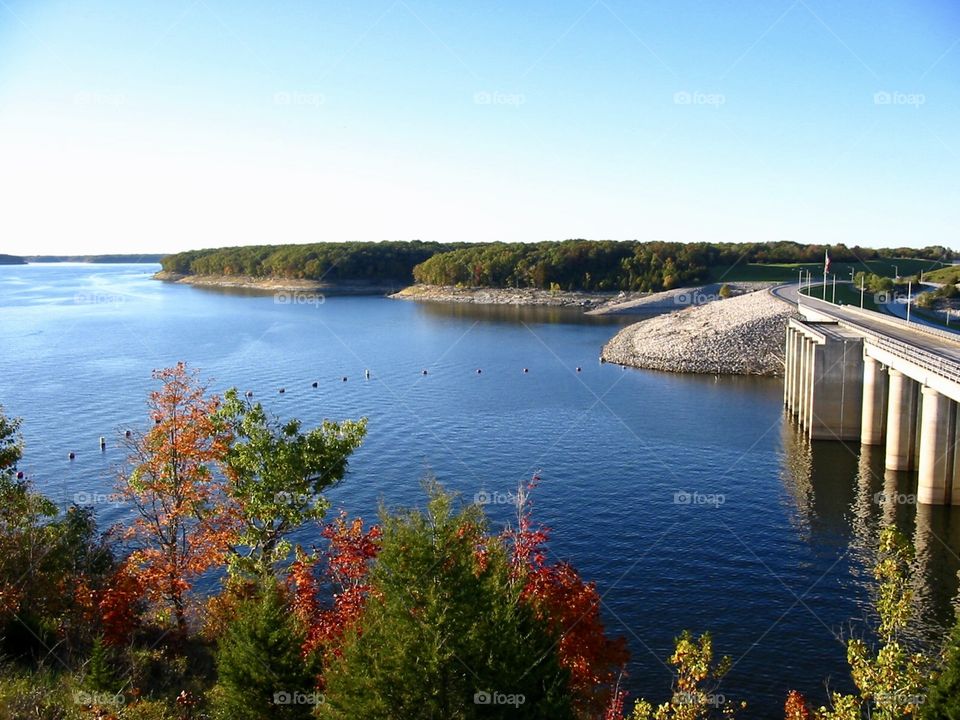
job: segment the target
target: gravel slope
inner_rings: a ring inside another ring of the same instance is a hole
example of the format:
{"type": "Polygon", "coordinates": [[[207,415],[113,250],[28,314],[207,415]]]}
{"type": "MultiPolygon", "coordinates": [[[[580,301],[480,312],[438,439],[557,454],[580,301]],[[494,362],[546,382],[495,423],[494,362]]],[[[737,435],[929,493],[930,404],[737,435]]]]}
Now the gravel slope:
{"type": "Polygon", "coordinates": [[[673,372],[777,376],[783,374],[785,325],[788,317],[795,312],[793,307],[762,290],[690,308],[635,323],[623,329],[603,347],[601,360],[628,366],[673,372]]]}

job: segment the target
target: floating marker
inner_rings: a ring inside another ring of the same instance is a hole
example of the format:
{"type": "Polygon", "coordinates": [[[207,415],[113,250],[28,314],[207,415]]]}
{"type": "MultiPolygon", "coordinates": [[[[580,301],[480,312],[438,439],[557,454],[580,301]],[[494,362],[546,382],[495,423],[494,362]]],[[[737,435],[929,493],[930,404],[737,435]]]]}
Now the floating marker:
{"type": "Polygon", "coordinates": [[[73,452],[69,452],[68,455],[68,459],[70,460],[74,460],[75,458],[75,453],[73,452]]]}
{"type": "Polygon", "coordinates": [[[579,366],[576,367],[576,372],[581,372],[582,368],[579,366]]]}
{"type": "Polygon", "coordinates": [[[344,376],[340,379],[342,379],[342,382],[347,382],[348,379],[347,376],[344,376]]]}
{"type": "Polygon", "coordinates": [[[318,387],[318,383],[319,382],[315,381],[312,384],[313,389],[318,387]]]}
{"type": "Polygon", "coordinates": [[[252,390],[248,390],[247,392],[246,390],[245,396],[248,398],[252,398],[254,394],[252,390]]]}
{"type": "Polygon", "coordinates": [[[523,368],[523,373],[527,373],[529,372],[528,368],[524,367],[526,368],[523,368]]]}
{"type": "Polygon", "coordinates": [[[365,377],[366,379],[370,379],[371,375],[371,373],[369,369],[366,369],[365,372],[365,377]]]}
{"type": "Polygon", "coordinates": [[[286,389],[281,387],[279,390],[279,394],[284,394],[286,389]]]}
{"type": "Polygon", "coordinates": [[[126,438],[130,438],[132,436],[132,432],[130,430],[126,430],[125,432],[125,436],[126,438]]]}
{"type": "Polygon", "coordinates": [[[429,372],[425,369],[422,370],[422,375],[426,376],[428,373],[429,372]]]}
{"type": "Polygon", "coordinates": [[[105,450],[106,448],[106,442],[105,437],[101,436],[100,435],[99,442],[101,451],[105,450]]]}
{"type": "Polygon", "coordinates": [[[482,372],[482,370],[478,368],[476,371],[477,374],[481,374],[482,372]]]}
{"type": "Polygon", "coordinates": [[[24,474],[23,471],[18,471],[16,476],[18,480],[22,480],[24,478],[24,474]]]}

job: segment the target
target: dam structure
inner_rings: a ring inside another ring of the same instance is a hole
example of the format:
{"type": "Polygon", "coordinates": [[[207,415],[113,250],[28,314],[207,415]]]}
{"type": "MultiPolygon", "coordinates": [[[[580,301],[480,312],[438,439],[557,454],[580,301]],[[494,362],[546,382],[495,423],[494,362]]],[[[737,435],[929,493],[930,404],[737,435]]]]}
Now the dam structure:
{"type": "Polygon", "coordinates": [[[885,469],[918,472],[917,502],[933,505],[960,504],[960,335],[872,311],[831,303],[800,294],[796,286],[782,286],[771,291],[783,300],[796,303],[798,314],[787,321],[785,345],[784,406],[811,440],[826,439],[885,447],[885,469]]]}

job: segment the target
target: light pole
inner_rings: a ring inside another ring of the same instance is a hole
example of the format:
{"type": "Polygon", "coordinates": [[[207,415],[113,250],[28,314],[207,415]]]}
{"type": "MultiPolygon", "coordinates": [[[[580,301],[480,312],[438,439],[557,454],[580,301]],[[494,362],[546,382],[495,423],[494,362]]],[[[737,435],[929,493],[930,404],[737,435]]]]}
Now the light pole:
{"type": "Polygon", "coordinates": [[[860,309],[863,310],[864,300],[865,278],[861,278],[860,299],[860,309]]]}
{"type": "Polygon", "coordinates": [[[895,280],[900,278],[898,267],[897,265],[893,265],[895,272],[895,280]]]}
{"type": "Polygon", "coordinates": [[[912,299],[912,281],[908,281],[908,292],[907,305],[906,318],[907,322],[910,322],[910,314],[912,299]]]}

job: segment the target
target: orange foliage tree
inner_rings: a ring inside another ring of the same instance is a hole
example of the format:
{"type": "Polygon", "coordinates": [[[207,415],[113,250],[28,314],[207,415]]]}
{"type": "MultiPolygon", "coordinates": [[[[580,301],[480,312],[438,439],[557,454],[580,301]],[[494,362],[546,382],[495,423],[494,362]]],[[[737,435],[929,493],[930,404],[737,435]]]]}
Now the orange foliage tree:
{"type": "Polygon", "coordinates": [[[125,537],[135,545],[129,559],[130,568],[137,574],[148,601],[171,618],[181,637],[187,630],[187,594],[196,578],[212,567],[222,563],[236,534],[236,514],[226,500],[221,475],[216,471],[228,451],[231,437],[212,417],[218,406],[218,399],[207,395],[195,372],[191,371],[182,362],[171,368],[154,371],[153,376],[162,386],[150,394],[149,407],[154,424],[148,432],[130,442],[132,470],[121,478],[121,491],[136,509],[138,516],[127,530],[125,537]]]}
{"type": "Polygon", "coordinates": [[[519,488],[517,499],[517,528],[506,532],[505,538],[512,546],[512,567],[515,581],[523,583],[520,599],[532,608],[536,617],[547,625],[558,639],[558,649],[561,665],[570,671],[569,687],[578,711],[581,715],[594,716],[623,701],[617,685],[628,657],[625,638],[608,638],[600,615],[601,599],[594,582],[587,583],[568,562],[547,563],[545,545],[549,537],[549,529],[533,522],[529,494],[540,481],[536,474],[527,485],[519,488]]]}
{"type": "Polygon", "coordinates": [[[303,648],[305,657],[317,652],[338,652],[340,642],[347,628],[353,626],[361,617],[370,588],[368,580],[369,565],[379,551],[382,531],[376,524],[365,531],[361,517],[349,521],[343,511],[335,521],[324,528],[322,534],[330,543],[326,555],[324,581],[334,589],[332,607],[324,608],[319,600],[320,584],[315,572],[319,558],[308,556],[299,550],[287,580],[293,592],[293,610],[307,629],[307,638],[303,648]]]}

